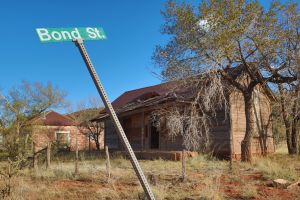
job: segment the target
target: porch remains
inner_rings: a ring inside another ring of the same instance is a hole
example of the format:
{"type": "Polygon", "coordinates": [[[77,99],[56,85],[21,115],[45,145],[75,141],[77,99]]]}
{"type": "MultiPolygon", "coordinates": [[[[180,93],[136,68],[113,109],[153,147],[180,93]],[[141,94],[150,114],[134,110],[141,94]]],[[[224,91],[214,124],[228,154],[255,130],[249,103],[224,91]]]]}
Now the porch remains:
{"type": "MultiPolygon", "coordinates": [[[[163,107],[180,106],[185,102],[184,90],[174,90],[174,81],[126,92],[116,99],[112,104],[116,110],[117,114],[131,145],[133,149],[141,158],[150,159],[161,157],[173,160],[178,160],[179,156],[184,148],[182,136],[171,137],[166,129],[162,128],[158,129],[154,124],[152,117],[153,112],[163,107]]],[[[227,92],[228,110],[220,109],[216,114],[216,118],[211,120],[210,137],[210,150],[212,154],[220,158],[227,158],[240,159],[241,151],[241,143],[245,133],[246,125],[243,96],[239,91],[232,89],[227,92]]],[[[274,152],[274,146],[272,130],[271,109],[271,103],[274,99],[272,93],[266,86],[258,85],[255,89],[254,103],[256,120],[256,129],[252,144],[252,151],[254,155],[270,154],[274,152]]],[[[103,109],[99,116],[93,120],[104,122],[104,142],[112,151],[122,151],[123,147],[108,116],[103,109]]],[[[193,153],[189,155],[197,155],[193,153]]]]}

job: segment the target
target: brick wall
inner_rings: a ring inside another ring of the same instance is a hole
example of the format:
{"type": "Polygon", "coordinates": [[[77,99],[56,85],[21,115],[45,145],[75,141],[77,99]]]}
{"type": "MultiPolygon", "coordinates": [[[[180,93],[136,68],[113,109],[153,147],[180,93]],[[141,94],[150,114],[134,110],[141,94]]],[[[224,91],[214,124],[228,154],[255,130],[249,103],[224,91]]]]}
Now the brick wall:
{"type": "MultiPolygon", "coordinates": [[[[55,142],[56,140],[56,133],[59,132],[68,134],[70,150],[75,152],[76,148],[76,137],[77,135],[78,144],[78,148],[80,151],[83,150],[89,150],[89,145],[91,149],[92,150],[96,149],[95,141],[91,140],[90,141],[90,146],[89,143],[89,138],[83,133],[75,126],[34,126],[33,128],[33,132],[32,137],[37,147],[37,151],[41,150],[47,146],[47,142],[55,142]]],[[[103,139],[103,134],[101,134],[100,139],[100,147],[103,148],[103,143],[104,143],[103,139]]]]}

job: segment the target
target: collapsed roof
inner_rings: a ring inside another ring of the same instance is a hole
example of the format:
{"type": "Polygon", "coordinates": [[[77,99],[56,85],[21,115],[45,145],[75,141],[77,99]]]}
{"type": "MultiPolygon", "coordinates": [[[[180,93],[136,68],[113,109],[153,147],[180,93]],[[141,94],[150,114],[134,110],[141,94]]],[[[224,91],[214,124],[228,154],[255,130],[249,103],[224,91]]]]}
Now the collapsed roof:
{"type": "MultiPolygon", "coordinates": [[[[192,83],[184,85],[180,83],[186,80],[180,80],[178,81],[172,81],[152,86],[137,89],[125,92],[112,102],[112,105],[118,115],[119,114],[124,113],[130,111],[136,110],[140,108],[145,108],[171,101],[183,102],[191,98],[190,92],[189,92],[192,87],[192,83]]],[[[231,77],[235,79],[239,77],[244,73],[241,67],[237,67],[235,68],[230,68],[227,72],[231,77]]],[[[101,121],[109,116],[104,108],[102,109],[97,117],[91,120],[93,121],[101,121]]],[[[268,86],[264,84],[263,88],[268,97],[273,100],[274,96],[272,92],[268,86]]]]}

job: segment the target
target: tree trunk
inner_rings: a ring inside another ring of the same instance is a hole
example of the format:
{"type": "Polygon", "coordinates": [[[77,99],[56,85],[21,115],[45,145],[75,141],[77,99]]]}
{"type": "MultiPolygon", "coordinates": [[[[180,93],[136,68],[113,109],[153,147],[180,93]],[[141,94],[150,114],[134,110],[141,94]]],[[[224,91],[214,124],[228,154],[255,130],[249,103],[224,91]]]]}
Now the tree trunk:
{"type": "Polygon", "coordinates": [[[241,160],[245,162],[252,162],[252,153],[251,149],[252,139],[255,129],[255,123],[254,108],[252,94],[251,92],[244,94],[245,113],[246,121],[246,130],[244,138],[241,144],[241,160]]]}
{"type": "Polygon", "coordinates": [[[284,94],[283,89],[284,88],[280,85],[279,84],[280,99],[281,108],[283,121],[284,121],[286,135],[286,139],[288,151],[289,154],[293,154],[293,149],[291,137],[291,124],[288,118],[288,113],[286,109],[285,103],[286,103],[284,94]]]}
{"type": "Polygon", "coordinates": [[[286,130],[285,129],[286,135],[286,140],[288,149],[288,153],[291,154],[293,154],[292,151],[293,153],[293,149],[291,139],[291,128],[289,124],[289,122],[286,126],[285,124],[286,130]]]}
{"type": "Polygon", "coordinates": [[[183,183],[186,179],[186,153],[184,148],[182,151],[182,181],[183,183]]]}
{"type": "Polygon", "coordinates": [[[27,149],[28,145],[29,134],[26,134],[25,140],[24,143],[24,149],[27,154],[28,152],[28,147],[27,149]]]}
{"type": "Polygon", "coordinates": [[[292,126],[291,139],[291,144],[292,148],[291,150],[291,154],[297,154],[298,150],[298,132],[297,123],[294,122],[292,126]]]}
{"type": "Polygon", "coordinates": [[[95,138],[95,142],[97,150],[100,150],[99,135],[97,134],[95,138]]]}
{"type": "Polygon", "coordinates": [[[48,142],[47,145],[47,163],[46,168],[49,169],[50,169],[51,159],[51,142],[48,142]]]}
{"type": "Polygon", "coordinates": [[[291,150],[291,154],[297,154],[298,150],[298,115],[298,99],[295,99],[293,103],[292,113],[293,119],[292,123],[291,136],[291,144],[292,148],[291,150]]]}

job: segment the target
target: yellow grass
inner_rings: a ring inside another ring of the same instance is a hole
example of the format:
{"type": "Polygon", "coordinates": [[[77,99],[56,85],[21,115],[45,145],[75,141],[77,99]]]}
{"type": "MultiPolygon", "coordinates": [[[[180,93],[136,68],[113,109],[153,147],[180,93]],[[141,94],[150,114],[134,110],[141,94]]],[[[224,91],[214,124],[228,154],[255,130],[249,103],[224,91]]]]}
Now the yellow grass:
{"type": "MultiPolygon", "coordinates": [[[[253,164],[247,164],[238,162],[234,162],[232,170],[230,170],[228,161],[215,160],[205,156],[198,156],[187,161],[187,181],[181,182],[181,162],[168,161],[162,160],[147,161],[143,160],[140,163],[145,173],[146,177],[152,177],[150,184],[157,199],[225,199],[238,198],[242,199],[261,198],[258,188],[264,187],[266,181],[277,178],[282,178],[294,181],[300,177],[299,171],[296,170],[300,160],[299,156],[287,156],[282,149],[280,152],[265,158],[256,158],[253,164]],[[261,174],[261,179],[253,177],[261,174]]],[[[131,166],[130,161],[121,157],[116,157],[111,159],[111,178],[109,181],[106,176],[106,168],[104,159],[98,159],[84,160],[84,157],[79,163],[79,174],[74,177],[74,163],[69,158],[62,161],[57,160],[51,164],[51,169],[46,170],[44,165],[40,166],[38,170],[28,169],[21,170],[18,176],[12,178],[12,194],[8,199],[95,199],[145,199],[142,189],[131,166]]],[[[280,199],[280,197],[267,194],[269,199],[280,199]]],[[[6,182],[3,178],[0,183],[6,182]]],[[[0,184],[0,190],[4,185],[0,184]]]]}

